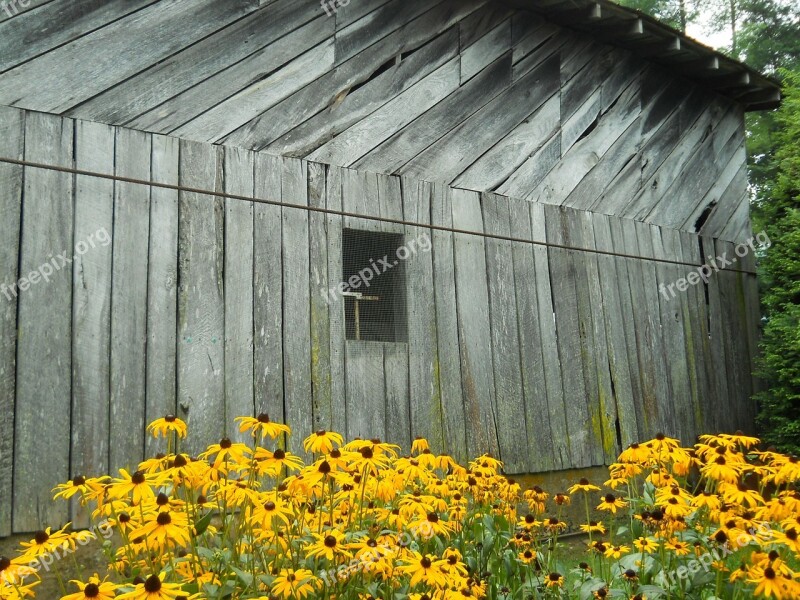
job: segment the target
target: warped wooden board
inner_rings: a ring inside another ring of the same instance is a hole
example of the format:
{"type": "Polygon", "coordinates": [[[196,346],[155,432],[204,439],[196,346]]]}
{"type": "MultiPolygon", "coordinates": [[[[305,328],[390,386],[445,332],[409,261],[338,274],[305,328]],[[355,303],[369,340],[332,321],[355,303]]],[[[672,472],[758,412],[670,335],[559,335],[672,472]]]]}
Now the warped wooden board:
{"type": "MultiPolygon", "coordinates": [[[[114,217],[114,181],[86,176],[75,176],[75,221],[74,240],[89,245],[85,253],[76,257],[73,274],[72,355],[72,410],[70,475],[97,476],[109,473],[109,420],[110,390],[109,386],[111,330],[110,322],[112,273],[112,237],[114,217]]],[[[77,169],[114,176],[115,136],[114,127],[86,122],[75,122],[75,165],[77,169]]],[[[73,524],[79,528],[87,528],[90,522],[88,511],[77,502],[71,506],[73,524]]]]}
{"type": "Polygon", "coordinates": [[[363,17],[365,15],[377,9],[386,4],[390,0],[364,0],[360,2],[350,2],[346,4],[341,3],[336,9],[335,15],[336,27],[337,32],[363,17]]]}
{"type": "MultiPolygon", "coordinates": [[[[520,362],[521,358],[512,245],[509,241],[488,238],[485,242],[486,266],[489,300],[489,321],[491,334],[492,362],[495,385],[496,419],[498,442],[506,473],[526,473],[531,471],[528,450],[529,443],[527,428],[519,425],[521,420],[524,424],[526,415],[520,362]]],[[[484,227],[485,232],[489,234],[509,236],[511,229],[509,206],[507,198],[484,193],[481,198],[484,227]]]]}
{"type": "MultiPolygon", "coordinates": [[[[437,0],[426,2],[422,0],[392,0],[358,20],[336,32],[336,66],[365,50],[383,38],[440,4],[442,0],[437,0]]],[[[469,0],[463,3],[473,11],[486,1],[486,0],[469,0]]],[[[442,31],[449,25],[443,24],[442,31]]],[[[451,6],[456,5],[451,2],[451,6]]]]}
{"type": "Polygon", "coordinates": [[[0,23],[10,19],[15,18],[48,3],[53,2],[53,0],[30,0],[25,6],[20,3],[13,5],[4,5],[0,11],[0,23]]]}
{"type": "MultiPolygon", "coordinates": [[[[518,320],[520,360],[519,365],[522,390],[520,396],[527,435],[527,447],[523,449],[527,456],[529,471],[535,472],[553,468],[554,455],[553,451],[554,445],[549,416],[548,393],[544,365],[544,350],[537,288],[541,277],[537,274],[533,243],[513,242],[511,246],[512,252],[512,266],[515,283],[515,306],[518,320]]],[[[509,198],[510,236],[526,240],[533,240],[529,205],[526,201],[509,198]]]]}
{"type": "Polygon", "coordinates": [[[512,49],[512,81],[516,81],[541,64],[544,60],[557,53],[568,44],[575,42],[575,37],[561,29],[553,30],[544,27],[539,30],[536,36],[530,39],[534,40],[531,50],[523,54],[519,46],[524,45],[524,41],[512,49]]]}
{"type": "Polygon", "coordinates": [[[558,57],[553,57],[515,83],[399,169],[402,174],[424,179],[450,182],[495,144],[518,126],[558,90],[558,57]]]}
{"type": "MultiPolygon", "coordinates": [[[[0,236],[4,241],[0,248],[0,270],[3,274],[0,286],[4,297],[0,299],[0,536],[7,536],[11,533],[13,468],[14,464],[14,432],[17,326],[17,296],[6,289],[19,278],[18,266],[20,243],[20,220],[22,205],[23,167],[0,162],[0,211],[5,216],[0,223],[0,236]]],[[[2,107],[0,111],[0,157],[20,160],[24,159],[25,113],[20,110],[2,107]]]]}
{"type": "MultiPolygon", "coordinates": [[[[334,427],[334,407],[332,403],[331,354],[331,309],[332,297],[328,290],[334,285],[329,282],[328,266],[329,262],[329,246],[327,216],[321,213],[309,212],[309,283],[311,359],[311,382],[313,431],[330,430],[334,427]]],[[[310,207],[326,209],[327,204],[327,166],[316,163],[308,163],[308,202],[310,207]]]]}
{"type": "MultiPolygon", "coordinates": [[[[433,284],[437,347],[434,365],[434,376],[441,404],[444,442],[442,451],[449,453],[458,461],[465,461],[471,458],[467,454],[466,427],[466,414],[462,391],[458,321],[456,309],[457,305],[454,251],[454,235],[448,231],[432,230],[431,234],[433,250],[433,284]]],[[[453,227],[452,189],[442,184],[433,184],[431,199],[431,225],[453,227]]]]}
{"type": "MultiPolygon", "coordinates": [[[[720,431],[727,430],[729,425],[728,404],[732,392],[731,387],[734,375],[728,371],[728,354],[725,339],[725,324],[723,318],[722,296],[720,288],[720,279],[716,274],[709,277],[707,288],[707,303],[709,336],[712,360],[716,367],[713,371],[714,383],[711,405],[707,408],[714,417],[712,421],[714,430],[720,431]]],[[[710,265],[716,259],[714,239],[701,235],[702,245],[702,251],[701,262],[710,265]]]]}
{"type": "Polygon", "coordinates": [[[562,364],[559,357],[560,336],[556,326],[555,308],[556,300],[551,278],[549,248],[540,244],[547,243],[547,228],[544,205],[526,203],[530,206],[530,216],[532,239],[539,243],[533,247],[536,277],[535,286],[539,310],[539,321],[543,354],[550,434],[556,468],[569,468],[573,463],[571,452],[571,445],[568,432],[565,389],[562,377],[562,364]]]}
{"type": "MultiPolygon", "coordinates": [[[[758,368],[757,362],[760,355],[759,343],[761,338],[761,309],[758,291],[759,282],[756,275],[743,275],[744,297],[747,312],[746,325],[750,373],[756,373],[758,368]]],[[[741,259],[740,268],[752,272],[756,272],[756,256],[751,251],[741,259]]],[[[754,376],[753,381],[753,393],[763,392],[764,384],[760,377],[754,376]]]]}
{"type": "Polygon", "coordinates": [[[618,58],[609,49],[599,49],[591,44],[581,49],[577,54],[583,58],[588,58],[592,62],[590,66],[576,73],[569,73],[570,63],[565,57],[562,62],[562,79],[561,112],[564,124],[563,129],[563,142],[565,149],[569,149],[590,124],[594,122],[602,111],[602,86],[614,70],[614,59],[618,58]]]}
{"type": "Polygon", "coordinates": [[[399,131],[355,163],[355,168],[390,173],[394,172],[478,110],[509,85],[510,79],[510,56],[507,55],[495,62],[474,78],[456,90],[421,116],[399,131]]]}
{"type": "Polygon", "coordinates": [[[362,52],[246,124],[225,138],[226,143],[244,144],[281,155],[305,156],[389,102],[458,54],[458,29],[453,27],[429,42],[428,31],[436,25],[426,20],[400,38],[401,30],[382,40],[367,52],[362,52]],[[401,51],[415,47],[414,53],[377,75],[378,69],[390,58],[396,56],[399,47],[401,51]]]}
{"type": "MultiPolygon", "coordinates": [[[[572,251],[566,254],[572,263],[571,270],[574,274],[574,283],[577,303],[578,329],[580,344],[580,359],[583,365],[582,372],[584,381],[585,399],[589,411],[590,423],[591,447],[595,464],[603,464],[603,460],[614,461],[618,455],[615,451],[616,442],[615,423],[616,419],[615,408],[609,398],[611,394],[607,355],[605,355],[605,343],[601,349],[596,339],[591,292],[590,270],[594,256],[590,252],[572,251]],[[605,374],[600,371],[601,364],[605,374]],[[603,356],[597,357],[602,350],[603,356]]],[[[562,230],[566,233],[565,241],[574,248],[593,249],[593,239],[585,239],[585,232],[580,213],[572,210],[564,210],[561,215],[563,221],[562,230]]]]}
{"type": "MultiPolygon", "coordinates": [[[[432,250],[432,231],[424,228],[407,226],[405,230],[405,241],[407,245],[413,243],[416,249],[405,262],[407,289],[408,346],[411,433],[413,437],[422,437],[428,439],[434,452],[444,452],[446,447],[444,428],[445,419],[440,388],[441,372],[438,364],[438,345],[436,291],[434,280],[434,268],[432,250]]],[[[403,220],[425,224],[430,224],[434,189],[433,184],[404,178],[402,182],[403,220]]]]}
{"type": "MultiPolygon", "coordinates": [[[[317,160],[334,164],[350,165],[369,152],[384,141],[390,139],[394,132],[401,130],[416,119],[423,113],[457,92],[458,88],[459,68],[458,58],[453,58],[430,74],[382,106],[366,118],[354,124],[308,155],[308,160],[317,160]]],[[[384,172],[379,169],[371,169],[377,172],[384,172]]]]}
{"type": "Polygon", "coordinates": [[[639,92],[638,82],[634,82],[622,92],[616,104],[602,116],[593,132],[576,143],[567,151],[562,153],[562,159],[542,180],[538,185],[525,199],[551,204],[561,204],[570,193],[599,161],[612,145],[634,122],[640,113],[639,92]]]}
{"type": "Polygon", "coordinates": [[[474,190],[493,190],[508,180],[510,168],[515,171],[529,157],[536,155],[558,130],[560,124],[558,95],[554,94],[540,107],[484,154],[453,181],[455,187],[474,190]]]}
{"type": "MultiPolygon", "coordinates": [[[[661,333],[660,338],[670,392],[665,402],[672,405],[673,427],[672,434],[689,444],[699,433],[696,422],[696,411],[693,403],[683,326],[685,293],[679,291],[674,299],[666,290],[666,286],[687,275],[687,268],[670,265],[666,263],[653,262],[657,286],[657,304],[652,308],[660,310],[661,333]]],[[[649,233],[651,254],[653,258],[675,260],[675,250],[669,238],[673,230],[650,225],[641,228],[639,232],[643,240],[649,233]]]]}
{"type": "Polygon", "coordinates": [[[412,437],[409,403],[409,352],[407,343],[395,342],[388,342],[383,344],[384,361],[382,367],[384,374],[385,387],[384,394],[386,400],[384,437],[390,441],[399,445],[404,453],[410,453],[412,437]]]}
{"type": "MultiPolygon", "coordinates": [[[[596,254],[599,281],[594,284],[598,286],[602,302],[602,311],[605,322],[606,344],[609,367],[617,413],[619,438],[621,445],[625,448],[641,439],[636,416],[642,412],[641,406],[637,407],[639,387],[631,366],[638,372],[638,361],[635,343],[635,335],[631,330],[630,322],[626,317],[631,303],[626,271],[620,272],[617,267],[618,259],[604,254],[596,254]],[[624,292],[619,288],[624,287],[624,292]]],[[[610,217],[601,214],[586,212],[584,217],[593,229],[595,248],[601,252],[613,252],[614,248],[611,231],[610,217]]]]}
{"type": "MultiPolygon", "coordinates": [[[[715,367],[712,354],[709,332],[709,316],[705,285],[701,283],[689,288],[686,293],[689,317],[685,324],[689,325],[690,330],[686,332],[687,348],[690,341],[692,352],[687,354],[687,359],[695,373],[700,410],[696,409],[695,423],[697,427],[703,431],[712,430],[716,416],[712,407],[715,396],[715,367]]],[[[687,232],[678,232],[682,259],[689,264],[700,265],[703,261],[700,251],[700,239],[697,235],[687,232]]]]}
{"type": "Polygon", "coordinates": [[[215,34],[205,38],[94,97],[74,108],[69,112],[84,118],[103,122],[126,123],[259,51],[279,38],[319,16],[319,5],[295,0],[279,0],[234,22],[215,34]]]}
{"type": "Polygon", "coordinates": [[[543,16],[523,11],[516,11],[513,16],[512,30],[513,58],[514,64],[518,63],[526,56],[540,47],[548,40],[560,32],[561,28],[546,20],[543,16]]]}
{"type": "Polygon", "coordinates": [[[749,240],[753,233],[750,218],[750,209],[749,202],[743,201],[738,204],[736,209],[720,232],[719,237],[725,240],[729,240],[740,243],[749,240]]]}
{"type": "MultiPolygon", "coordinates": [[[[699,232],[705,235],[719,236],[731,218],[736,212],[748,193],[746,153],[742,155],[743,146],[734,156],[718,182],[709,191],[699,208],[707,207],[711,209],[699,232]],[[735,172],[731,176],[731,170],[735,172]]],[[[692,225],[686,228],[692,230],[703,212],[702,210],[699,215],[697,209],[694,214],[686,221],[692,225]]]]}
{"type": "MultiPolygon", "coordinates": [[[[576,468],[599,464],[595,462],[595,448],[600,446],[594,437],[584,375],[583,350],[581,336],[576,281],[577,276],[575,261],[569,251],[551,247],[548,252],[549,268],[553,302],[552,306],[558,337],[558,356],[561,364],[567,435],[570,454],[570,466],[576,468]]],[[[565,244],[569,242],[566,220],[560,208],[545,204],[544,212],[547,240],[551,244],[565,244]]]]}
{"type": "Polygon", "coordinates": [[[454,257],[462,388],[466,425],[466,444],[468,456],[475,457],[487,452],[502,459],[497,431],[495,379],[492,369],[491,327],[489,316],[489,294],[486,275],[485,244],[479,194],[455,189],[452,192],[452,223],[454,228],[477,232],[476,235],[454,233],[454,257]]]}
{"type": "MultiPolygon", "coordinates": [[[[238,416],[253,416],[255,411],[254,386],[254,324],[253,320],[254,264],[254,211],[253,202],[225,197],[224,276],[225,303],[224,308],[224,376],[225,398],[224,427],[229,437],[247,443],[253,439],[249,434],[239,432],[234,420],[238,416]]],[[[251,198],[254,194],[254,154],[246,150],[227,147],[224,152],[224,189],[226,193],[251,198]]]]}
{"type": "MultiPolygon", "coordinates": [[[[343,433],[348,432],[347,423],[345,353],[345,331],[344,300],[340,294],[329,294],[328,299],[330,323],[330,363],[332,422],[331,428],[335,431],[343,433]]],[[[325,220],[328,235],[327,242],[327,277],[329,289],[339,284],[343,278],[342,251],[342,239],[343,217],[327,213],[325,220]]],[[[328,170],[326,185],[326,207],[332,211],[341,211],[343,207],[343,174],[341,168],[330,166],[328,170]]]]}
{"type": "Polygon", "coordinates": [[[54,113],[61,113],[141,71],[254,10],[253,3],[208,2],[204,0],[167,0],[158,2],[55,50],[8,71],[0,81],[0,104],[18,105],[33,110],[54,113]],[[143,39],[147,40],[147,46],[140,45],[143,39]]]}
{"type": "MultiPolygon", "coordinates": [[[[146,380],[148,248],[150,235],[150,187],[117,181],[114,192],[113,268],[111,293],[110,396],[110,435],[115,444],[111,444],[109,460],[112,473],[120,468],[135,469],[143,458],[145,418],[144,401],[146,380]]],[[[149,181],[151,176],[152,141],[150,134],[117,128],[115,156],[115,175],[149,181]]]]}
{"type": "Polygon", "coordinates": [[[9,16],[4,7],[13,7],[13,2],[3,4],[0,15],[0,73],[105,26],[112,22],[152,4],[156,0],[89,0],[81,2],[70,0],[58,0],[42,6],[36,10],[23,13],[13,20],[4,20],[2,16],[9,16]]]}
{"type": "MultiPolygon", "coordinates": [[[[228,96],[213,104],[208,105],[209,96],[203,95],[204,104],[199,106],[196,102],[191,108],[194,113],[191,120],[171,131],[174,136],[195,138],[204,141],[217,141],[330,70],[333,60],[333,38],[329,38],[315,46],[315,44],[329,35],[327,22],[317,20],[289,35],[219,76],[207,82],[216,88],[221,80],[233,76],[239,83],[228,89],[228,96]],[[285,63],[283,67],[274,72],[273,65],[285,63]],[[254,65],[261,65],[261,69],[254,69],[254,65]],[[317,31],[309,32],[313,27],[317,31]]],[[[199,99],[198,94],[209,87],[205,84],[189,90],[199,99]]],[[[177,101],[171,100],[169,104],[180,107],[186,100],[182,98],[177,101]]]]}
{"type": "MultiPolygon", "coordinates": [[[[273,421],[285,422],[283,364],[283,303],[282,220],[280,206],[254,202],[254,287],[253,291],[254,313],[254,389],[256,414],[266,413],[273,421]]],[[[258,152],[255,156],[255,197],[280,202],[282,168],[281,159],[258,152]]]]}
{"type": "MultiPolygon", "coordinates": [[[[626,330],[631,371],[638,386],[640,412],[637,415],[641,439],[650,439],[657,433],[659,416],[656,389],[654,359],[652,348],[652,333],[646,313],[647,308],[642,271],[642,261],[628,258],[620,258],[617,263],[617,269],[620,280],[620,296],[624,306],[623,314],[628,314],[628,326],[626,330]]],[[[611,237],[616,253],[638,256],[638,244],[633,223],[619,219],[610,220],[611,228],[611,237]]]]}
{"type": "MultiPolygon", "coordinates": [[[[461,48],[466,49],[471,47],[488,34],[493,31],[500,25],[520,13],[514,11],[507,6],[496,3],[487,3],[461,20],[459,24],[459,36],[461,48]]],[[[511,35],[508,40],[511,41],[511,35]]]]}
{"type": "MultiPolygon", "coordinates": [[[[150,190],[150,239],[148,263],[146,408],[145,421],[149,423],[168,414],[177,414],[177,326],[178,264],[179,193],[175,190],[153,186],[150,190]]],[[[154,135],[152,139],[151,175],[154,182],[171,185],[179,184],[179,142],[176,138],[154,135]]],[[[163,441],[147,436],[146,449],[149,455],[163,450],[163,441]]]]}
{"type": "Polygon", "coordinates": [[[544,178],[556,165],[561,160],[561,134],[558,130],[548,139],[528,158],[497,187],[497,193],[512,197],[525,198],[544,178]]]}
{"type": "Polygon", "coordinates": [[[369,342],[346,340],[345,346],[347,409],[347,427],[346,436],[347,440],[378,438],[382,440],[386,438],[386,398],[384,364],[384,344],[380,342],[369,342]]]}
{"type": "MultiPolygon", "coordinates": [[[[73,179],[71,175],[40,169],[26,168],[24,178],[19,273],[20,280],[47,264],[53,265],[54,272],[48,282],[40,279],[29,287],[24,281],[19,289],[18,306],[16,405],[14,436],[13,503],[13,531],[30,532],[51,524],[60,525],[68,520],[68,504],[52,502],[50,490],[69,477],[70,432],[68,427],[54,427],[43,436],[41,427],[56,416],[66,422],[71,412],[72,281],[73,233],[73,179]]],[[[73,166],[73,122],[50,115],[29,112],[25,119],[25,160],[69,168],[73,166]]]]}
{"type": "Polygon", "coordinates": [[[590,250],[582,255],[586,274],[586,283],[589,289],[584,291],[584,309],[591,318],[592,326],[590,349],[594,357],[597,389],[599,397],[599,420],[602,432],[603,450],[606,461],[610,463],[616,460],[623,448],[619,410],[611,372],[611,362],[605,313],[607,306],[603,299],[600,274],[599,255],[594,252],[597,248],[591,212],[577,211],[574,217],[573,227],[581,226],[581,246],[590,250]]]}
{"type": "MultiPolygon", "coordinates": [[[[292,428],[293,434],[289,440],[289,449],[296,454],[302,453],[302,442],[312,431],[311,400],[312,396],[311,377],[310,314],[309,249],[308,213],[304,210],[282,207],[283,296],[284,400],[286,421],[292,428]]],[[[281,201],[287,204],[308,206],[308,180],[307,163],[294,159],[285,158],[283,162],[281,186],[281,201]]]]}
{"type": "MultiPolygon", "coordinates": [[[[224,433],[225,425],[219,417],[224,414],[225,388],[224,379],[224,201],[220,197],[181,191],[179,199],[179,269],[178,318],[178,397],[179,411],[187,420],[189,431],[187,446],[190,452],[197,452],[212,443],[217,443],[224,433]]],[[[180,182],[182,186],[206,190],[222,191],[222,156],[216,147],[182,139],[180,147],[180,182]]]]}
{"type": "Polygon", "coordinates": [[[470,46],[465,48],[462,38],[461,65],[461,83],[466,82],[494,61],[510,50],[511,46],[511,20],[507,19],[470,46]]]}

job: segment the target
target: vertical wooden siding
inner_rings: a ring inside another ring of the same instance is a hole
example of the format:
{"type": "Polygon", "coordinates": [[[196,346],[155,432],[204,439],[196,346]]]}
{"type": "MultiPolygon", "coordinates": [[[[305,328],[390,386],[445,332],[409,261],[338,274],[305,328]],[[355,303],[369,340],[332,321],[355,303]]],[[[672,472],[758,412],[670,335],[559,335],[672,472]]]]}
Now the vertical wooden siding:
{"type": "Polygon", "coordinates": [[[351,436],[378,436],[407,446],[415,435],[428,436],[436,449],[462,459],[486,451],[501,457],[513,473],[607,464],[628,443],[664,431],[689,442],[701,431],[752,427],[752,364],[757,338],[757,292],[753,276],[719,272],[708,281],[668,299],[658,288],[688,274],[690,267],[591,253],[592,249],[699,263],[702,256],[734,251],[730,244],[648,224],[585,211],[262,154],[4,108],[1,155],[221,192],[420,223],[408,226],[131,183],[0,164],[4,218],[3,281],[9,283],[105,227],[114,242],[90,249],[44,282],[18,294],[19,307],[0,296],[0,401],[3,409],[0,466],[0,533],[17,532],[86,517],[75,508],[49,504],[50,488],[70,476],[130,467],[156,447],[143,432],[146,421],[171,411],[188,420],[192,452],[225,435],[236,436],[235,415],[265,412],[294,426],[293,451],[313,429],[337,429],[351,436]],[[345,340],[342,299],[322,296],[342,275],[342,227],[403,233],[408,240],[428,235],[432,250],[412,253],[405,265],[408,300],[408,343],[365,343],[345,340]],[[588,252],[485,237],[497,235],[572,246],[588,252]],[[426,229],[428,223],[471,231],[476,235],[426,229]]]}

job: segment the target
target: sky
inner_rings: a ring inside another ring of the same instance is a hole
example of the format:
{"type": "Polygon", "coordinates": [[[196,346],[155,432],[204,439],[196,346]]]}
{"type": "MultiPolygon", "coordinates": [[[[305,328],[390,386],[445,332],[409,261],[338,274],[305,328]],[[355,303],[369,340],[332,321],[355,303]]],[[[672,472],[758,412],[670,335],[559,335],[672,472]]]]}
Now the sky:
{"type": "Polygon", "coordinates": [[[687,25],[687,34],[702,43],[716,49],[730,46],[731,38],[729,30],[725,30],[720,32],[714,32],[710,31],[709,23],[711,14],[709,10],[700,8],[697,23],[691,23],[687,25]]]}

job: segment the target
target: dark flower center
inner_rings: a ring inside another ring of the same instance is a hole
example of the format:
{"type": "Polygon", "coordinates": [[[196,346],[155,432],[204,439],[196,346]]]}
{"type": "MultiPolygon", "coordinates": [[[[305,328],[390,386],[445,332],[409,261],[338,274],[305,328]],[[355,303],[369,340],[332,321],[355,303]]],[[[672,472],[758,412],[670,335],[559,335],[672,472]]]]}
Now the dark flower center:
{"type": "Polygon", "coordinates": [[[433,565],[428,557],[423,557],[420,562],[421,566],[425,569],[428,569],[433,565]]]}
{"type": "Polygon", "coordinates": [[[86,479],[82,476],[78,476],[74,478],[73,478],[72,482],[73,486],[80,486],[85,485],[86,481],[86,479]]]}
{"type": "Polygon", "coordinates": [[[605,497],[605,502],[611,504],[615,502],[615,496],[612,494],[607,494],[605,497]]]}
{"type": "Polygon", "coordinates": [[[224,438],[220,441],[220,445],[219,443],[221,449],[227,449],[231,448],[232,444],[231,440],[228,438],[224,438]]]}
{"type": "Polygon", "coordinates": [[[331,535],[329,535],[325,537],[324,541],[324,545],[329,548],[333,548],[337,546],[337,541],[335,537],[331,535]]]}
{"type": "Polygon", "coordinates": [[[167,415],[164,418],[166,422],[171,423],[175,422],[177,418],[175,415],[171,414],[167,415]]]}
{"type": "Polygon", "coordinates": [[[270,423],[270,419],[268,414],[266,413],[262,413],[258,415],[257,420],[261,423],[270,423]]]}
{"type": "Polygon", "coordinates": [[[158,494],[157,499],[156,501],[158,506],[163,506],[168,504],[169,502],[169,497],[164,493],[162,492],[158,494]]]}
{"type": "Polygon", "coordinates": [[[797,541],[798,537],[798,532],[793,528],[788,528],[785,534],[787,538],[793,541],[797,541]]]}
{"type": "Polygon", "coordinates": [[[11,564],[11,560],[5,557],[0,557],[0,571],[3,571],[7,569],[11,564]]]}
{"type": "Polygon", "coordinates": [[[140,471],[137,471],[132,474],[131,478],[131,482],[136,485],[140,485],[144,483],[145,483],[146,479],[144,474],[140,471]]]}
{"type": "Polygon", "coordinates": [[[326,461],[322,461],[318,468],[318,471],[324,475],[329,473],[331,472],[331,468],[330,464],[326,461]]]}
{"type": "Polygon", "coordinates": [[[85,597],[90,598],[94,598],[99,596],[99,587],[93,583],[88,583],[84,589],[84,593],[85,597]]]}
{"type": "Polygon", "coordinates": [[[121,523],[126,523],[130,522],[131,518],[129,514],[124,512],[121,512],[117,520],[121,523]]]}
{"type": "Polygon", "coordinates": [[[183,455],[179,455],[175,458],[174,463],[174,467],[181,468],[187,465],[189,463],[183,455]]]}
{"type": "Polygon", "coordinates": [[[533,556],[533,554],[531,550],[526,550],[524,553],[524,557],[527,559],[531,559],[533,556]]]}
{"type": "Polygon", "coordinates": [[[372,459],[374,455],[372,449],[368,447],[365,447],[360,450],[361,455],[364,459],[368,460],[372,459]]]}
{"type": "Polygon", "coordinates": [[[151,593],[155,593],[160,591],[162,586],[161,581],[157,575],[151,575],[145,582],[144,587],[145,591],[151,593]]]}
{"type": "Polygon", "coordinates": [[[273,501],[269,501],[264,504],[265,511],[266,510],[269,512],[273,511],[276,509],[276,505],[273,501]]]}
{"type": "Polygon", "coordinates": [[[558,581],[561,579],[561,575],[559,573],[555,572],[551,573],[548,576],[551,581],[558,581]]]}
{"type": "Polygon", "coordinates": [[[286,452],[281,449],[277,449],[273,454],[273,458],[276,460],[284,460],[286,457],[286,452]]]}
{"type": "Polygon", "coordinates": [[[764,571],[764,576],[768,579],[774,579],[776,576],[776,574],[772,567],[767,567],[764,571]]]}
{"type": "Polygon", "coordinates": [[[580,478],[579,485],[585,486],[590,484],[589,483],[588,479],[584,478],[580,478]]]}
{"type": "Polygon", "coordinates": [[[48,533],[44,531],[38,531],[37,533],[36,531],[34,538],[37,544],[41,545],[45,543],[49,540],[49,536],[50,537],[48,533]]]}
{"type": "Polygon", "coordinates": [[[427,517],[427,520],[431,523],[436,523],[440,520],[439,519],[438,515],[435,513],[429,513],[427,517]]]}
{"type": "Polygon", "coordinates": [[[157,523],[161,526],[165,526],[171,524],[172,520],[170,514],[167,512],[161,512],[157,518],[157,523]]]}

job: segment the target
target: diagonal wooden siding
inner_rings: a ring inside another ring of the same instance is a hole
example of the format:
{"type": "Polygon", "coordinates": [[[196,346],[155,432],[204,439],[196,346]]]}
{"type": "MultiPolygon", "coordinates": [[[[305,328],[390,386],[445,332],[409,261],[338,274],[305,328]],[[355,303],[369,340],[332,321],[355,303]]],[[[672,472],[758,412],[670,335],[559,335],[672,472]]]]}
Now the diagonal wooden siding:
{"type": "Polygon", "coordinates": [[[192,192],[0,163],[7,243],[2,248],[3,283],[10,283],[105,227],[111,236],[58,271],[49,283],[40,282],[8,301],[0,295],[0,399],[5,413],[0,460],[0,532],[20,531],[86,518],[75,509],[47,503],[51,487],[67,477],[129,467],[155,448],[144,433],[145,421],[175,411],[190,424],[192,452],[224,435],[236,435],[233,416],[263,412],[291,423],[296,433],[290,447],[299,452],[301,439],[317,428],[340,430],[350,436],[380,436],[407,446],[416,434],[429,437],[435,449],[461,459],[487,451],[499,456],[513,473],[606,464],[627,444],[664,430],[689,442],[702,431],[753,429],[752,370],[758,336],[758,306],[755,276],[727,271],[670,299],[658,291],[693,268],[598,253],[594,250],[700,263],[704,256],[735,252],[732,243],[633,220],[444,185],[333,166],[7,108],[3,110],[2,157],[73,167],[98,172],[200,189],[192,192]],[[321,295],[342,278],[342,227],[403,233],[408,240],[427,235],[432,251],[413,253],[404,266],[408,305],[408,344],[345,341],[342,299],[327,302],[321,295]],[[313,213],[287,204],[351,211],[362,218],[313,213]],[[279,201],[278,206],[218,196],[203,191],[279,201]],[[550,245],[536,245],[486,236],[508,236],[550,245]],[[430,230],[427,223],[475,233],[430,230]],[[363,217],[410,220],[408,226],[363,217]]]}
{"type": "MultiPolygon", "coordinates": [[[[737,242],[746,237],[749,229],[742,110],[736,103],[627,51],[549,22],[545,18],[503,2],[486,0],[360,0],[327,12],[316,0],[233,1],[191,0],[84,2],[34,2],[12,18],[0,11],[0,103],[179,137],[385,174],[403,175],[477,192],[487,192],[622,217],[737,242]]],[[[530,1],[527,6],[549,10],[559,3],[530,1]]]]}

